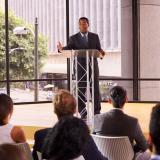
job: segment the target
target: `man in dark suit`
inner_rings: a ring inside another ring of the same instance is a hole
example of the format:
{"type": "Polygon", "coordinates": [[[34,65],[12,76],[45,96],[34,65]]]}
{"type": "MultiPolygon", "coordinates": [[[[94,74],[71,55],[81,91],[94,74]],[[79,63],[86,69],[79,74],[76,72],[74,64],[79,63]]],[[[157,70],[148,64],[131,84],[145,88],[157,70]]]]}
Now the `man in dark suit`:
{"type": "Polygon", "coordinates": [[[150,135],[150,144],[152,147],[153,154],[151,160],[160,160],[160,103],[158,104],[154,107],[153,106],[151,116],[149,129],[150,135]]]}
{"type": "MultiPolygon", "coordinates": [[[[64,47],[63,48],[61,43],[58,44],[57,47],[59,51],[66,50],[72,50],[90,49],[94,49],[98,50],[101,54],[102,57],[103,55],[104,57],[105,53],[101,48],[100,41],[98,35],[94,33],[92,33],[88,31],[89,25],[89,20],[85,17],[81,17],[79,20],[79,28],[80,32],[70,37],[69,41],[67,45],[67,46],[64,47]]],[[[86,59],[84,58],[78,58],[78,61],[80,65],[78,65],[78,81],[80,81],[78,84],[79,89],[78,94],[78,109],[81,116],[81,117],[85,119],[87,114],[86,107],[84,102],[86,101],[84,95],[85,95],[87,83],[85,82],[87,76],[82,77],[85,73],[84,69],[86,69],[86,59]],[[81,65],[82,67],[79,66],[81,65]]],[[[94,58],[94,100],[95,98],[94,104],[95,108],[94,112],[95,114],[99,114],[101,109],[100,99],[99,82],[99,71],[97,58],[94,58]]],[[[89,75],[91,78],[91,67],[89,70],[89,75]]]]}
{"type": "MultiPolygon", "coordinates": [[[[115,108],[110,111],[100,115],[96,115],[95,118],[95,126],[94,131],[96,134],[100,134],[108,136],[128,136],[129,139],[132,145],[135,152],[135,153],[140,152],[144,152],[148,149],[148,145],[146,140],[143,134],[137,119],[128,115],[123,112],[123,108],[127,99],[127,95],[126,90],[119,86],[114,86],[110,91],[110,97],[109,101],[113,106],[115,108]]],[[[147,153],[146,156],[148,157],[147,153]]]]}
{"type": "MultiPolygon", "coordinates": [[[[58,118],[59,119],[60,119],[66,116],[73,116],[76,110],[76,103],[75,99],[68,91],[64,90],[60,90],[54,98],[54,111],[58,118]]],[[[34,160],[38,160],[37,151],[44,154],[43,155],[42,158],[44,159],[48,159],[48,155],[43,152],[43,145],[45,141],[45,138],[50,131],[51,130],[53,130],[50,128],[46,128],[38,131],[37,130],[34,136],[35,142],[33,147],[33,151],[32,153],[34,160]]],[[[90,136],[86,147],[82,154],[85,160],[107,160],[100,152],[98,149],[91,136],[90,136]]]]}

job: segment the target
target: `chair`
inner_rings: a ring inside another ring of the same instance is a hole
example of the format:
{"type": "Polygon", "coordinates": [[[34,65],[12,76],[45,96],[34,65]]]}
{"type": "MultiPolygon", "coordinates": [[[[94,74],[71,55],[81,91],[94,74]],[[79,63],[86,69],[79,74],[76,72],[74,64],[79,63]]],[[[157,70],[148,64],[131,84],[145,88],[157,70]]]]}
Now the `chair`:
{"type": "Polygon", "coordinates": [[[109,137],[97,135],[92,134],[92,136],[98,148],[102,154],[110,160],[132,160],[134,157],[134,152],[128,137],[127,136],[121,137],[109,137]]]}
{"type": "Polygon", "coordinates": [[[27,160],[33,160],[32,154],[28,143],[15,143],[14,145],[16,146],[26,154],[27,160]]]}

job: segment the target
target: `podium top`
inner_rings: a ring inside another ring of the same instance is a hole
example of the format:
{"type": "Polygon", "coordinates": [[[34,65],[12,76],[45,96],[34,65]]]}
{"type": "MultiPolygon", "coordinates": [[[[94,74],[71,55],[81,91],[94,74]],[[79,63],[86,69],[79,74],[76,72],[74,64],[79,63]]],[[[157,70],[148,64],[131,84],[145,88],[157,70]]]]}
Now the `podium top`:
{"type": "Polygon", "coordinates": [[[70,58],[72,56],[81,57],[82,58],[86,58],[87,54],[88,54],[89,57],[100,58],[101,58],[101,54],[98,50],[94,49],[90,49],[86,50],[87,49],[83,49],[79,50],[62,50],[61,52],[63,55],[64,56],[68,58],[70,58]]]}

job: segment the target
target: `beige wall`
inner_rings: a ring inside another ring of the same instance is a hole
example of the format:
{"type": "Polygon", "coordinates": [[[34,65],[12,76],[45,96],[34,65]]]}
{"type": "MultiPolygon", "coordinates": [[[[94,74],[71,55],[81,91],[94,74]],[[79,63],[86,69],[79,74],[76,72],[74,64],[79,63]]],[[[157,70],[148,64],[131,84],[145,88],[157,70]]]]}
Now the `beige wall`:
{"type": "MultiPolygon", "coordinates": [[[[121,12],[121,50],[121,74],[122,78],[132,78],[133,72],[132,54],[132,0],[122,0],[121,7],[122,7],[121,12]]],[[[132,100],[133,94],[133,83],[131,82],[127,82],[123,81],[125,82],[119,82],[119,84],[123,86],[128,89],[127,90],[129,97],[130,100],[132,100]]]]}
{"type": "MultiPolygon", "coordinates": [[[[140,3],[140,68],[141,78],[160,78],[160,28],[160,0],[141,0],[140,3]]],[[[141,100],[156,100],[154,101],[160,100],[160,82],[141,82],[141,100]]]]}

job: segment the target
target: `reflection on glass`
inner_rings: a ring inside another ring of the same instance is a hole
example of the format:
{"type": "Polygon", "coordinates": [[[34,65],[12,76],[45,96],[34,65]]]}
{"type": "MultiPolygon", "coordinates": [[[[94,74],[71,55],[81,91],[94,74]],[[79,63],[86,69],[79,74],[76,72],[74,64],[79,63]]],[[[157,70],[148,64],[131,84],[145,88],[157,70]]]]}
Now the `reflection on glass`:
{"type": "Polygon", "coordinates": [[[6,74],[5,59],[6,61],[5,56],[5,22],[4,13],[0,5],[0,80],[5,80],[6,78],[6,74]]]}
{"type": "MultiPolygon", "coordinates": [[[[11,97],[12,97],[14,102],[34,102],[35,86],[35,82],[28,81],[26,82],[19,82],[11,83],[11,97]]],[[[38,101],[51,101],[56,93],[59,89],[67,89],[67,81],[40,81],[38,87],[39,85],[38,94],[38,101]]]]}
{"type": "Polygon", "coordinates": [[[6,88],[6,83],[0,83],[0,93],[5,93],[6,94],[7,93],[6,88]]]}
{"type": "Polygon", "coordinates": [[[127,91],[127,95],[129,100],[132,101],[133,99],[133,88],[132,84],[134,83],[127,81],[114,81],[102,80],[104,81],[99,81],[100,86],[101,98],[102,101],[108,101],[109,97],[109,90],[113,87],[117,85],[124,87],[127,91]]]}

